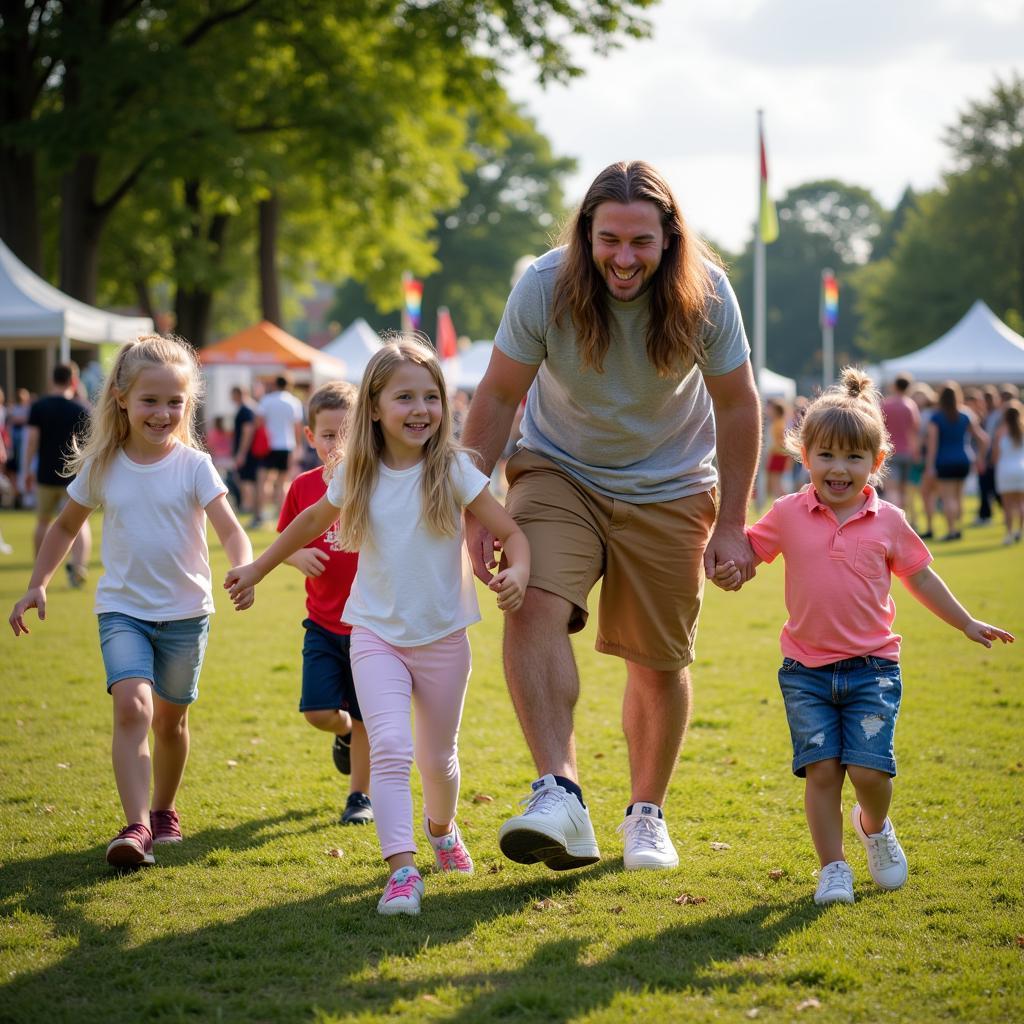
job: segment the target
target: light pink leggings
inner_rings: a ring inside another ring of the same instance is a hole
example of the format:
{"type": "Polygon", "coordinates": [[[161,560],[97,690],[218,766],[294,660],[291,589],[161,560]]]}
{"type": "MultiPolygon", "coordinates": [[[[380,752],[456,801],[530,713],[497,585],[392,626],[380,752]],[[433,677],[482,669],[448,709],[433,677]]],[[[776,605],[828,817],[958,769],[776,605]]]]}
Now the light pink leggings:
{"type": "Polygon", "coordinates": [[[370,745],[370,786],[376,826],[383,858],[416,850],[410,777],[414,751],[422,782],[425,810],[433,822],[443,824],[455,818],[460,781],[457,738],[471,666],[470,646],[465,628],[427,645],[396,648],[365,628],[356,626],[352,631],[350,654],[354,682],[370,745]],[[410,713],[414,705],[416,721],[415,748],[410,713]]]}

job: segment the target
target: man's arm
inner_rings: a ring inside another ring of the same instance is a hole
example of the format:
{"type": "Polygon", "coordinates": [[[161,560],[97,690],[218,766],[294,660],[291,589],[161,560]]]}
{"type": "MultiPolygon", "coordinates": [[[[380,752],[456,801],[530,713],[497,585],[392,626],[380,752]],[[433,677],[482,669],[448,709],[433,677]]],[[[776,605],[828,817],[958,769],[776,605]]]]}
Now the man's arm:
{"type": "Polygon", "coordinates": [[[753,578],[755,563],[744,533],[746,514],[761,447],[761,425],[760,402],[749,360],[735,370],[720,376],[707,375],[704,379],[713,402],[716,428],[716,442],[720,489],[719,512],[715,527],[704,556],[706,574],[713,578],[717,564],[733,561],[740,570],[743,582],[753,578]]]}
{"type": "MultiPolygon", "coordinates": [[[[495,347],[492,352],[488,368],[473,397],[461,437],[462,444],[476,452],[478,465],[486,475],[491,473],[508,440],[516,410],[529,388],[538,371],[539,366],[516,362],[495,347]]],[[[492,577],[487,567],[495,568],[494,537],[468,512],[466,518],[466,539],[474,571],[478,578],[489,583],[492,577]]]]}
{"type": "Polygon", "coordinates": [[[30,425],[27,428],[27,436],[25,444],[24,468],[24,477],[27,487],[31,490],[35,477],[35,471],[33,467],[33,462],[38,452],[39,447],[40,433],[39,427],[30,425]]]}

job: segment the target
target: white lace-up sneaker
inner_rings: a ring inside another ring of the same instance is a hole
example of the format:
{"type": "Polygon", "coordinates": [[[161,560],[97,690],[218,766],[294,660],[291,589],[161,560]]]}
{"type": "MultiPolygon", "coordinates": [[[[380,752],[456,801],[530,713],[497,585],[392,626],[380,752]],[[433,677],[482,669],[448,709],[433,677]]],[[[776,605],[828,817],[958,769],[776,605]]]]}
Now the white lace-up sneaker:
{"type": "Polygon", "coordinates": [[[869,871],[872,878],[880,887],[890,890],[898,889],[904,885],[908,876],[908,867],[907,860],[890,821],[887,817],[882,832],[875,834],[867,834],[862,827],[860,805],[855,803],[851,813],[852,823],[856,833],[867,852],[869,871]]]}
{"type": "Polygon", "coordinates": [[[600,854],[588,812],[576,797],[557,784],[553,775],[547,774],[533,783],[531,794],[519,802],[527,806],[524,812],[506,821],[499,831],[499,844],[503,854],[514,862],[528,864],[542,862],[553,870],[565,870],[584,866],[600,861],[600,854]]]}
{"type": "Polygon", "coordinates": [[[453,821],[451,831],[442,837],[431,834],[428,816],[424,814],[424,829],[434,853],[437,870],[447,873],[452,872],[470,875],[474,870],[474,865],[470,854],[463,840],[457,824],[453,821]]]}
{"type": "Polygon", "coordinates": [[[617,830],[624,833],[624,867],[628,870],[673,868],[678,866],[679,860],[676,850],[669,836],[666,823],[658,806],[653,804],[638,802],[633,804],[617,830]]]}
{"type": "Polygon", "coordinates": [[[819,905],[826,905],[834,903],[854,903],[853,878],[852,870],[845,861],[833,861],[820,869],[818,885],[814,897],[814,902],[819,905]]]}
{"type": "Polygon", "coordinates": [[[378,912],[383,915],[405,914],[418,916],[424,891],[422,879],[414,867],[407,866],[399,869],[392,874],[378,903],[378,912]]]}

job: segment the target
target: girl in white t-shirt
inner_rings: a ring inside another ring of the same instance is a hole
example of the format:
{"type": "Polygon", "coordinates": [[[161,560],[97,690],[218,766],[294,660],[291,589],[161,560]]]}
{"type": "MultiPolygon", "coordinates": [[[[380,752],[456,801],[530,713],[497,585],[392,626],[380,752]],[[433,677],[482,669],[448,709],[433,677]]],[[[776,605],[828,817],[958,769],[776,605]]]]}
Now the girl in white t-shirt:
{"type": "Polygon", "coordinates": [[[462,508],[467,508],[501,541],[507,566],[490,583],[502,610],[514,611],[522,604],[529,575],[529,548],[524,535],[488,490],[488,479],[454,440],[444,378],[433,349],[408,338],[386,344],[366,365],[348,439],[326,471],[331,475],[326,497],[303,511],[253,564],[229,571],[225,584],[234,598],[243,595],[284,559],[338,522],[334,534],[339,548],[359,552],[358,570],[342,617],[352,627],[351,656],[354,681],[370,742],[371,790],[382,853],[392,872],[377,907],[381,914],[418,914],[424,886],[416,869],[410,774],[414,751],[424,787],[424,826],[439,870],[471,873],[474,867],[455,821],[460,775],[456,741],[471,664],[466,628],[480,619],[473,578],[463,543],[462,508]],[[411,704],[416,710],[416,738],[410,724],[411,704]]]}
{"type": "MultiPolygon", "coordinates": [[[[29,632],[24,613],[36,607],[40,621],[46,618],[46,587],[93,509],[103,506],[102,575],[96,593],[101,648],[114,715],[112,754],[114,775],[127,823],[107,847],[106,860],[116,868],[154,863],[153,843],[182,841],[175,801],[189,751],[188,707],[196,698],[213,605],[206,532],[207,515],[233,565],[251,560],[251,546],[226,499],[226,488],[197,439],[194,418],[202,380],[193,350],[177,339],[147,334],[121,348],[91,419],[84,443],[74,443],[66,474],[78,474],[68,487],[68,501],[44,537],[26,594],[15,605],[9,620],[16,636],[29,632]],[[147,738],[151,727],[155,736],[152,759],[147,738]]],[[[239,610],[252,604],[252,590],[240,589],[233,597],[239,610]]]]}

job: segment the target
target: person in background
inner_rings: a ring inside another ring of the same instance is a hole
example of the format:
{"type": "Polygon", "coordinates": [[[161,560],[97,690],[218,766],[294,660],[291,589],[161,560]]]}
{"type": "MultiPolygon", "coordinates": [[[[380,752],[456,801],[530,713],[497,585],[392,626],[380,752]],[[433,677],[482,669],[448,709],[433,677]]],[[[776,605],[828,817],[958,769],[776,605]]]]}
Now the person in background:
{"type": "Polygon", "coordinates": [[[1024,408],[1018,400],[1010,399],[1003,405],[1001,421],[995,431],[993,443],[993,460],[996,488],[1001,497],[1006,525],[1006,531],[1003,541],[1004,545],[1020,542],[1024,525],[1024,435],[1022,431],[1022,412],[1024,408]]]}
{"type": "Polygon", "coordinates": [[[917,381],[910,386],[909,396],[917,406],[920,414],[920,423],[917,449],[918,455],[909,468],[905,497],[908,520],[922,539],[932,539],[936,497],[934,479],[925,477],[925,455],[930,417],[937,405],[937,395],[928,383],[917,381]],[[916,497],[920,498],[922,519],[916,516],[916,497]],[[923,519],[923,527],[919,525],[923,519]]]}
{"type": "Polygon", "coordinates": [[[225,421],[223,417],[218,416],[213,419],[205,434],[205,442],[215,467],[225,481],[234,464],[233,453],[233,434],[227,430],[225,421]]]}
{"type": "Polygon", "coordinates": [[[780,497],[786,492],[785,476],[790,466],[790,459],[785,446],[785,437],[787,421],[787,412],[785,404],[777,399],[768,399],[765,404],[767,416],[766,445],[767,450],[766,481],[768,497],[772,499],[780,497]]]}
{"type": "Polygon", "coordinates": [[[281,507],[284,494],[294,471],[298,469],[303,452],[303,410],[301,402],[290,390],[290,380],[283,375],[275,378],[274,388],[261,399],[257,408],[257,429],[262,425],[266,430],[270,450],[263,456],[262,468],[258,476],[255,508],[251,528],[257,528],[263,524],[263,509],[271,502],[276,514],[281,507]]]}
{"type": "Polygon", "coordinates": [[[234,475],[238,482],[239,504],[239,511],[254,515],[256,504],[256,489],[259,466],[259,458],[253,450],[256,427],[256,412],[250,401],[248,390],[240,386],[236,386],[231,389],[231,400],[236,406],[233,428],[233,459],[234,475]]]}
{"type": "Polygon", "coordinates": [[[908,394],[912,381],[910,374],[899,374],[892,382],[889,395],[882,401],[882,413],[892,446],[892,454],[889,461],[889,474],[885,482],[885,498],[901,509],[907,509],[911,467],[920,457],[920,441],[921,419],[918,407],[908,394]]]}

